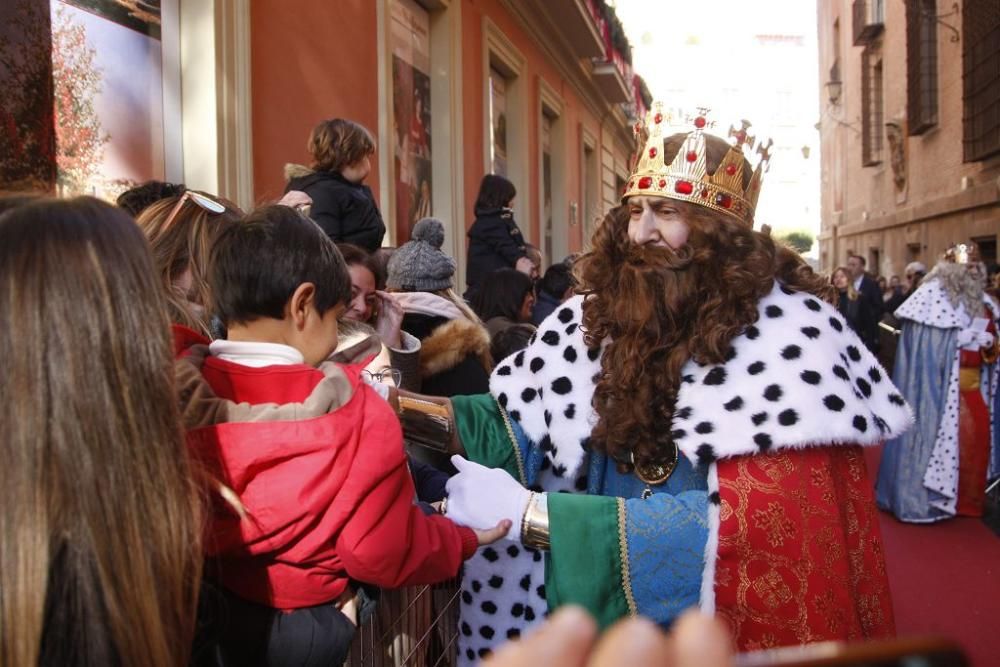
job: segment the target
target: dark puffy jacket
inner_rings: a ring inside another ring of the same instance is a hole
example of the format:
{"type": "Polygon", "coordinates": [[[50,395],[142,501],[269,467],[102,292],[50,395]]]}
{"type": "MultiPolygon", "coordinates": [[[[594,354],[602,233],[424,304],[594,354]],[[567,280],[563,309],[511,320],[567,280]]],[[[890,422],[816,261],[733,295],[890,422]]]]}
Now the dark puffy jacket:
{"type": "Polygon", "coordinates": [[[366,185],[352,183],[336,172],[314,172],[290,178],[285,190],[301,190],[313,199],[309,215],[327,234],[333,241],[351,243],[373,252],[381,246],[386,228],[371,191],[366,185]]]}
{"type": "Polygon", "coordinates": [[[487,275],[501,268],[514,268],[518,259],[526,256],[525,241],[513,217],[513,213],[509,208],[490,210],[476,210],[476,219],[468,232],[469,242],[466,282],[470,288],[477,287],[487,275]]]}
{"type": "Polygon", "coordinates": [[[420,360],[421,378],[421,394],[446,397],[484,393],[489,392],[489,376],[492,366],[489,335],[482,325],[463,319],[450,320],[444,317],[408,312],[403,316],[402,329],[421,340],[420,360]]]}

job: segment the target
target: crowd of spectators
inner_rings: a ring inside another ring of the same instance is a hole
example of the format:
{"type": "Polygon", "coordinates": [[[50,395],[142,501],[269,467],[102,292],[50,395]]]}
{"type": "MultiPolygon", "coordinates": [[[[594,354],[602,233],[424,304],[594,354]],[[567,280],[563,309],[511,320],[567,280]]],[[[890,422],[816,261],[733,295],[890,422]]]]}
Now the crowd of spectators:
{"type": "MultiPolygon", "coordinates": [[[[366,127],[334,118],[316,125],[308,140],[311,164],[286,166],[287,186],[283,201],[247,211],[217,195],[157,181],[124,192],[116,207],[90,198],[8,197],[0,202],[0,354],[8,378],[0,384],[0,407],[7,427],[0,478],[8,500],[0,522],[0,635],[2,664],[306,665],[342,663],[358,625],[372,612],[365,588],[434,583],[452,578],[478,547],[502,538],[509,524],[474,532],[437,513],[449,471],[406,449],[396,411],[401,391],[439,398],[486,393],[493,367],[530,344],[538,325],[574,294],[573,256],[546,268],[513,219],[514,185],[491,173],[482,180],[469,230],[464,295],[456,291],[456,260],[443,252],[446,224],[433,217],[422,218],[399,248],[382,248],[386,226],[366,181],[376,144],[366,127]]],[[[865,272],[865,259],[854,256],[832,274],[842,315],[876,354],[884,340],[879,327],[916,288],[927,268],[913,262],[900,277],[877,281],[865,272]]]]}
{"type": "Polygon", "coordinates": [[[115,206],[90,198],[62,199],[31,195],[0,199],[1,358],[9,375],[0,386],[8,428],[1,476],[9,497],[0,523],[1,657],[4,664],[306,665],[341,664],[359,623],[370,613],[366,587],[393,588],[448,580],[477,547],[505,536],[509,524],[478,531],[458,526],[437,512],[448,475],[407,454],[396,412],[400,390],[442,397],[486,392],[494,363],[527,344],[540,312],[570,295],[568,266],[551,273],[538,291],[539,253],[526,244],[511,216],[514,187],[503,177],[486,176],[470,234],[470,303],[455,290],[456,261],[442,251],[445,225],[432,217],[418,221],[408,242],[395,249],[381,248],[386,227],[365,180],[375,148],[370,131],[348,120],[320,122],[309,138],[311,165],[287,167],[288,187],[282,202],[247,211],[219,196],[170,183],[150,182],[123,193],[115,206]]]}

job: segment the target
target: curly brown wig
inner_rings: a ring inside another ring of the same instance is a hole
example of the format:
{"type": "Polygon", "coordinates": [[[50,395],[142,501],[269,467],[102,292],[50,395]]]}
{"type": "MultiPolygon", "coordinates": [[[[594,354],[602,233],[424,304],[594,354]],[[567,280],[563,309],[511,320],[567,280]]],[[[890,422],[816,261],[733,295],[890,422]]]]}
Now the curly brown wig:
{"type": "MultiPolygon", "coordinates": [[[[677,206],[690,228],[687,245],[676,251],[660,247],[634,245],[628,237],[629,209],[624,204],[612,210],[594,233],[591,251],[579,259],[575,267],[580,293],[586,294],[582,317],[588,347],[604,347],[593,402],[599,420],[593,432],[589,446],[614,458],[623,473],[631,470],[633,462],[666,463],[674,454],[671,424],[685,363],[691,359],[703,364],[725,363],[733,339],[758,320],[758,301],[772,290],[775,279],[791,290],[811,293],[832,302],[834,290],[793,251],[773,241],[768,233],[754,231],[736,219],[697,205],[678,201],[677,206]]],[[[679,143],[670,139],[664,144],[676,152],[679,143]]],[[[712,169],[713,155],[710,144],[709,165],[712,169]]],[[[717,150],[715,166],[722,160],[717,150]]]]}

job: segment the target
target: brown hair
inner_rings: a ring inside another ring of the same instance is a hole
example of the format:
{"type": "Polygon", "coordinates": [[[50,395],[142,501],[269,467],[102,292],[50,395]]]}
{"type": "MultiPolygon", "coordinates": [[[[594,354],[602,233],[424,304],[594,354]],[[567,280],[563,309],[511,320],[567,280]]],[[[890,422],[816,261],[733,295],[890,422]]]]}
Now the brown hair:
{"type": "MultiPolygon", "coordinates": [[[[599,419],[592,434],[591,446],[615,459],[622,471],[630,471],[633,453],[637,461],[665,462],[673,452],[671,425],[684,365],[690,358],[702,364],[724,363],[731,349],[731,341],[758,320],[758,301],[772,290],[775,278],[786,288],[832,298],[832,289],[796,253],[774,242],[767,233],[756,232],[738,219],[698,205],[677,201],[677,206],[690,228],[688,243],[679,250],[635,246],[628,237],[629,211],[627,204],[613,209],[594,233],[591,251],[581,257],[574,266],[580,292],[588,296],[582,308],[587,345],[594,349],[610,339],[601,356],[601,371],[592,401],[599,419]]],[[[717,168],[729,146],[723,140],[708,136],[708,169],[717,168]]],[[[668,163],[681,145],[672,136],[664,143],[668,163]]]]}
{"type": "Polygon", "coordinates": [[[194,632],[202,562],[201,504],[183,439],[173,381],[172,350],[163,300],[146,242],[128,214],[93,198],[70,200],[49,199],[22,206],[0,217],[0,365],[6,370],[0,385],[0,421],[6,430],[0,442],[0,486],[4,491],[4,509],[0,518],[0,665],[63,664],[186,665],[194,632]]]}
{"type": "Polygon", "coordinates": [[[211,250],[222,233],[240,219],[242,212],[233,202],[205,195],[224,205],[227,211],[217,214],[207,211],[192,201],[186,201],[166,227],[168,217],[181,197],[172,197],[153,203],[138,216],[137,221],[151,247],[155,265],[166,300],[170,321],[186,326],[207,336],[210,334],[207,315],[192,308],[191,303],[207,308],[211,302],[207,268],[211,250]],[[187,293],[181,292],[176,283],[189,268],[193,284],[187,293]]]}
{"type": "Polygon", "coordinates": [[[340,172],[346,167],[354,164],[366,157],[375,154],[375,140],[370,131],[361,124],[345,119],[336,118],[320,122],[312,131],[308,140],[307,149],[313,158],[312,169],[319,171],[340,172]]]}
{"type": "Polygon", "coordinates": [[[377,290],[384,290],[386,279],[384,268],[379,262],[373,254],[369,253],[364,249],[353,244],[347,243],[336,243],[337,247],[343,257],[344,261],[348,268],[354,265],[359,265],[368,270],[373,275],[377,290]]]}

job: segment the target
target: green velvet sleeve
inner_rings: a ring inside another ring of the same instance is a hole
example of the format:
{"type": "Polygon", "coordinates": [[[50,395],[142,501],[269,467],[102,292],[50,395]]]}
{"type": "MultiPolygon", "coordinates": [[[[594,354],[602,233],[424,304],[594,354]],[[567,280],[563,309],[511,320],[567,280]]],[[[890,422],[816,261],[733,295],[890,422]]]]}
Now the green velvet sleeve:
{"type": "Polygon", "coordinates": [[[621,525],[623,512],[620,499],[602,496],[550,493],[547,497],[551,545],[546,564],[546,595],[550,610],[565,604],[576,604],[585,607],[598,621],[602,628],[631,613],[624,586],[622,559],[621,525]]]}
{"type": "Polygon", "coordinates": [[[451,399],[459,437],[466,452],[467,458],[488,467],[503,469],[520,482],[526,484],[521,455],[506,415],[490,394],[455,396],[451,399]]]}

